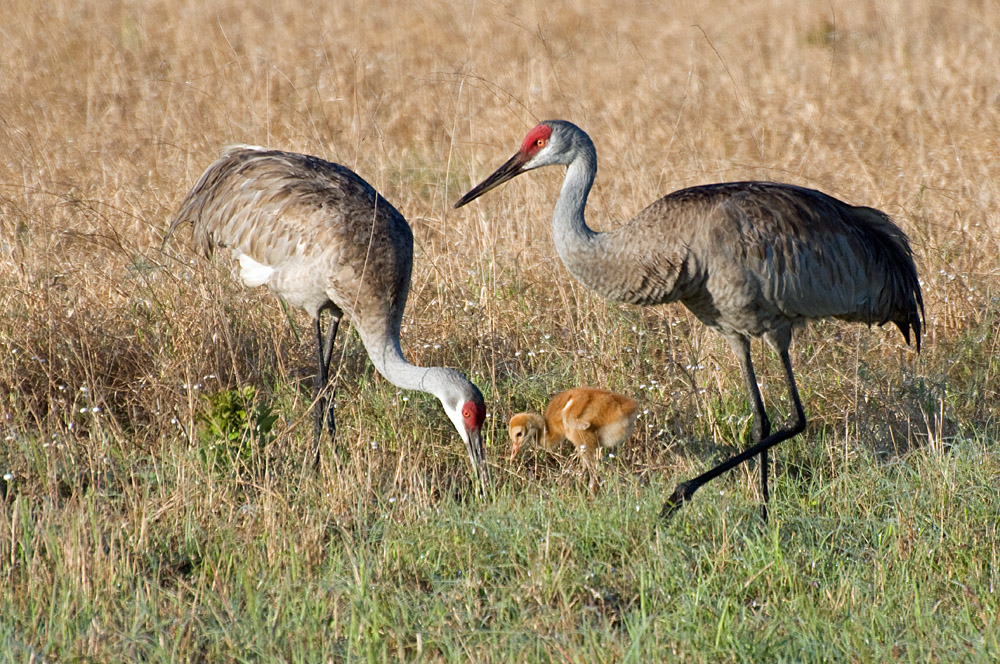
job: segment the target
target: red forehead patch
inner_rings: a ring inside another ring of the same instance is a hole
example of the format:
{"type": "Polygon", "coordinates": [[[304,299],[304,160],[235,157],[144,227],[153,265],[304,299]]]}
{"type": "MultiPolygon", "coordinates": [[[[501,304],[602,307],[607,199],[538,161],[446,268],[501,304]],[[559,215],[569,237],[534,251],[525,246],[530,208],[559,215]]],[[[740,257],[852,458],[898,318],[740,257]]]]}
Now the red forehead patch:
{"type": "Polygon", "coordinates": [[[548,141],[552,133],[552,128],[544,124],[539,124],[528,133],[523,142],[521,148],[521,152],[532,154],[545,145],[548,141]],[[538,141],[542,141],[541,145],[538,141]]]}
{"type": "Polygon", "coordinates": [[[462,411],[464,422],[467,428],[474,429],[480,429],[485,419],[486,411],[485,404],[480,404],[470,401],[464,404],[462,411]]]}

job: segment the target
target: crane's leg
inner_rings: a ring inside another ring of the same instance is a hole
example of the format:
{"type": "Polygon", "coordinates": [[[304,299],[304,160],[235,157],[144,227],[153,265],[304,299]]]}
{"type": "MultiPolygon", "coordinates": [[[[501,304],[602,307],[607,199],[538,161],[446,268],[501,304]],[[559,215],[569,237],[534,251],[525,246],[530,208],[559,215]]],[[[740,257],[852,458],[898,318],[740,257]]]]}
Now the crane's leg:
{"type": "Polygon", "coordinates": [[[324,417],[330,434],[331,444],[335,436],[334,401],[334,390],[328,394],[324,393],[329,381],[329,369],[331,361],[334,342],[343,313],[335,309],[331,314],[330,323],[324,339],[319,314],[315,321],[315,328],[317,340],[318,358],[318,370],[314,380],[315,417],[314,424],[314,466],[318,467],[320,459],[320,440],[322,433],[324,417]]]}
{"type": "MultiPolygon", "coordinates": [[[[751,445],[757,445],[770,434],[770,421],[765,410],[752,362],[750,340],[742,335],[734,335],[726,337],[739,361],[753,412],[753,419],[751,431],[751,445]]],[[[767,449],[759,454],[759,477],[762,500],[762,517],[766,522],[767,516],[767,503],[769,498],[768,483],[768,453],[767,449]]]]}
{"type": "MultiPolygon", "coordinates": [[[[788,350],[790,339],[790,333],[777,339],[768,339],[777,346],[784,370],[786,383],[793,406],[793,412],[788,422],[780,429],[773,434],[765,435],[763,439],[742,452],[735,455],[699,476],[678,485],[663,506],[659,517],[666,519],[673,515],[685,501],[690,500],[696,490],[708,482],[747,460],[800,433],[805,429],[806,419],[795,382],[788,350]]],[[[748,377],[748,386],[752,384],[751,397],[755,404],[760,403],[760,397],[747,352],[744,356],[749,372],[744,372],[748,377]]],[[[763,413],[763,405],[758,406],[763,413]]],[[[762,426],[761,433],[766,430],[762,426]]],[[[766,503],[764,516],[766,519],[766,503]]]]}

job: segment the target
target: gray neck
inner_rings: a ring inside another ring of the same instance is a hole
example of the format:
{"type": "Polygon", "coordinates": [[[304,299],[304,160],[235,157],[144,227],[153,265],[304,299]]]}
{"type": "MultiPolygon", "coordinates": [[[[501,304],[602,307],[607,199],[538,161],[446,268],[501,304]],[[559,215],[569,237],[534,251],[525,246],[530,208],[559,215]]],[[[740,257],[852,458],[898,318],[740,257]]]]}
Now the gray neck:
{"type": "Polygon", "coordinates": [[[631,231],[625,226],[611,232],[595,232],[586,225],[585,207],[597,170],[596,152],[590,138],[581,132],[574,136],[574,144],[568,148],[573,157],[568,165],[562,188],[553,213],[553,233],[556,249],[566,268],[580,283],[612,300],[646,305],[670,302],[682,297],[693,266],[688,265],[689,254],[678,234],[675,244],[663,243],[654,246],[642,245],[644,233],[631,231]],[[651,258],[645,263],[637,257],[651,258]]]}
{"type": "Polygon", "coordinates": [[[584,145],[572,162],[568,165],[562,189],[554,208],[552,225],[555,245],[561,260],[572,270],[572,265],[576,263],[586,254],[593,250],[593,244],[600,234],[596,233],[587,226],[585,218],[585,208],[588,196],[593,184],[597,169],[596,154],[592,144],[584,145]]]}
{"type": "Polygon", "coordinates": [[[405,390],[417,390],[438,396],[435,388],[434,371],[440,369],[435,367],[422,367],[411,364],[403,356],[398,338],[394,338],[390,335],[371,335],[361,334],[363,342],[370,358],[377,371],[395,386],[405,390]]]}

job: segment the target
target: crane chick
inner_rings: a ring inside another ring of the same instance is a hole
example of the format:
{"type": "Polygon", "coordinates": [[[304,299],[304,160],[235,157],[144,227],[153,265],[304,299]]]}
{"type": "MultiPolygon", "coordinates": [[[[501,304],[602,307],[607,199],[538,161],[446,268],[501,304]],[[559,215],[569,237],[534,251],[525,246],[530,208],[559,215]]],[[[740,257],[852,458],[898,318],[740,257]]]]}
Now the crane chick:
{"type": "Polygon", "coordinates": [[[525,445],[540,445],[551,454],[564,440],[569,440],[580,454],[584,468],[589,478],[589,488],[592,494],[596,494],[599,487],[595,456],[597,448],[613,448],[628,438],[632,432],[637,414],[637,403],[631,398],[605,390],[590,388],[576,388],[557,394],[549,403],[544,416],[534,413],[523,412],[514,415],[509,421],[509,433],[512,443],[511,462],[525,445]]]}

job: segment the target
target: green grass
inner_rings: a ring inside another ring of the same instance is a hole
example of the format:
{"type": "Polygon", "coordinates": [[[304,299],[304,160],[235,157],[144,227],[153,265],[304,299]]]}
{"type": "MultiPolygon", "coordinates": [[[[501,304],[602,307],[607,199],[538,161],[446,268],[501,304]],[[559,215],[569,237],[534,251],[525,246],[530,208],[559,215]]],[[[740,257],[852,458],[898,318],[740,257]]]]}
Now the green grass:
{"type": "Polygon", "coordinates": [[[487,501],[461,495],[427,501],[400,491],[358,492],[341,513],[322,501],[323,477],[292,482],[272,476],[253,488],[219,476],[194,481],[176,476],[179,464],[140,460],[143,484],[131,493],[114,478],[58,496],[8,495],[2,552],[6,590],[0,597],[0,653],[6,661],[124,660],[167,661],[194,657],[206,661],[395,661],[401,659],[504,661],[652,661],[668,655],[694,661],[988,661],[1000,657],[1000,577],[996,487],[1000,458],[986,441],[960,438],[943,450],[920,449],[883,465],[871,454],[857,454],[848,472],[813,474],[809,479],[778,475],[769,523],[759,521],[757,506],[741,482],[730,479],[708,486],[668,525],[652,519],[670,483],[616,474],[595,500],[580,487],[503,482],[487,501]]]}

